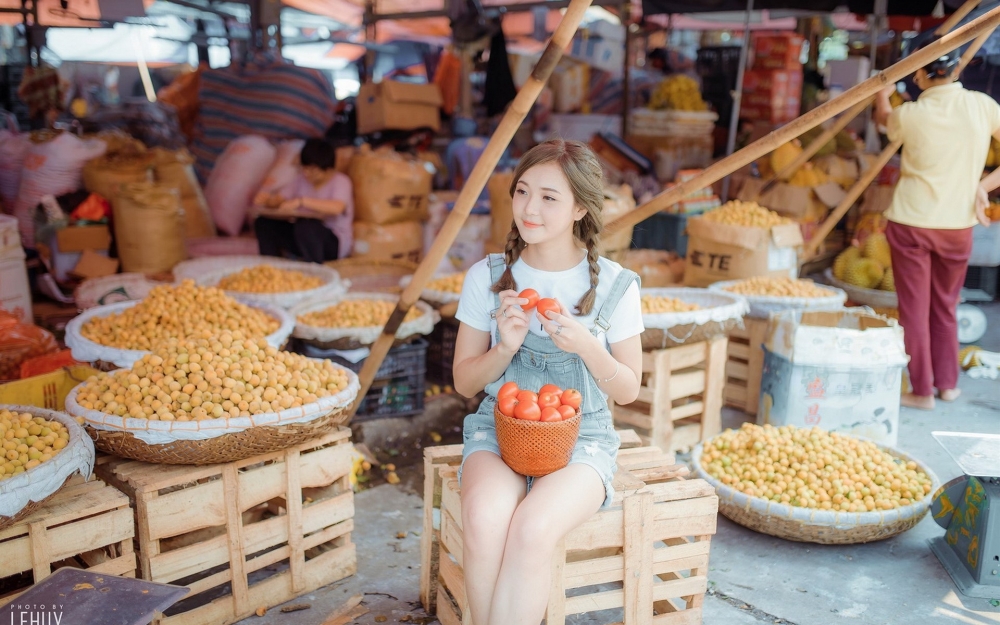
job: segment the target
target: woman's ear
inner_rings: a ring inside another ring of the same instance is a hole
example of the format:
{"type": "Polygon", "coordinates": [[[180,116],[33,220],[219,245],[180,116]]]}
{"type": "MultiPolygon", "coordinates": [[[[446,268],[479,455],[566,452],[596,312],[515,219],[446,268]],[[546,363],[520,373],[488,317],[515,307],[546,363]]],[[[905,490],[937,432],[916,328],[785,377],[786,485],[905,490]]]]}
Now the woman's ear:
{"type": "Polygon", "coordinates": [[[585,215],[587,214],[587,210],[575,204],[574,207],[574,221],[578,221],[582,220],[585,215]]]}

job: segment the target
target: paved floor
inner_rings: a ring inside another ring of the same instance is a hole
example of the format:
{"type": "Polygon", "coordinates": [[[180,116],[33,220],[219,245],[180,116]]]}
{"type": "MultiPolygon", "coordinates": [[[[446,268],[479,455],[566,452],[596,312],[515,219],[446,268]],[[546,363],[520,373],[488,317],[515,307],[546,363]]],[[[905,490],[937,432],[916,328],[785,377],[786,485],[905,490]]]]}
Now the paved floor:
{"type": "MultiPolygon", "coordinates": [[[[945,624],[988,625],[1000,623],[1000,606],[981,599],[969,599],[960,594],[927,546],[927,540],[944,533],[929,517],[899,537],[867,545],[829,547],[785,541],[749,531],[720,517],[717,535],[713,538],[709,576],[710,593],[705,602],[703,622],[707,625],[752,625],[761,623],[787,625],[932,625],[945,624]]],[[[247,618],[246,625],[321,625],[326,615],[354,594],[364,593],[369,613],[354,622],[361,624],[408,622],[429,622],[419,606],[419,534],[422,524],[418,479],[405,479],[397,486],[385,484],[357,494],[355,538],[359,556],[358,575],[291,602],[312,604],[312,609],[284,615],[272,610],[267,616],[247,618]]],[[[959,400],[929,413],[902,410],[899,447],[925,461],[944,482],[961,472],[929,434],[936,430],[1000,433],[1000,381],[975,380],[963,375],[959,386],[965,391],[959,400]]],[[[993,324],[980,346],[1000,353],[1000,303],[983,306],[993,324]]],[[[574,625],[616,622],[623,618],[610,612],[572,618],[574,625]]],[[[735,426],[743,419],[742,413],[726,411],[725,425],[735,426]]]]}

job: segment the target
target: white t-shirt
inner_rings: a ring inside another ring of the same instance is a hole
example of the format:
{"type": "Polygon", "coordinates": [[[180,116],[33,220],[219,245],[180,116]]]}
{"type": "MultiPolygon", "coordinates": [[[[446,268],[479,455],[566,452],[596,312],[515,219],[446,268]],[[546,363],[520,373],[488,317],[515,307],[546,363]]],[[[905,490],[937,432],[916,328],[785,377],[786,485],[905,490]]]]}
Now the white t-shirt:
{"type": "MultiPolygon", "coordinates": [[[[576,304],[590,286],[589,266],[585,257],[578,265],[568,270],[555,272],[537,270],[519,259],[512,265],[512,273],[519,290],[532,287],[543,297],[556,298],[573,313],[576,304]]],[[[495,323],[490,316],[495,307],[495,296],[490,290],[493,283],[488,258],[478,262],[467,271],[456,315],[457,319],[475,329],[493,334],[495,323]]],[[[626,290],[610,318],[608,332],[599,334],[606,344],[619,342],[639,334],[644,330],[642,319],[640,293],[637,282],[633,281],[626,290]]],[[[623,269],[619,264],[599,256],[600,271],[595,304],[590,314],[582,317],[573,315],[586,328],[593,329],[598,314],[616,279],[623,269]]],[[[532,310],[530,316],[530,331],[537,335],[548,336],[532,310]]]]}

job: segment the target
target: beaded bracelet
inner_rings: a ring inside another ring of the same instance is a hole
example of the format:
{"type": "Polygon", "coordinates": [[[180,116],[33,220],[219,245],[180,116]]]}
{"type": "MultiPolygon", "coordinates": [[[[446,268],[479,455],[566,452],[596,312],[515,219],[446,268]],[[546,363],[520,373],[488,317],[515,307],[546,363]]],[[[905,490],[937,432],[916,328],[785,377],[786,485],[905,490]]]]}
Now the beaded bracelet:
{"type": "Polygon", "coordinates": [[[611,381],[618,375],[620,367],[620,362],[619,363],[616,359],[616,370],[614,374],[610,377],[605,379],[601,379],[600,382],[603,383],[607,383],[611,381]]]}

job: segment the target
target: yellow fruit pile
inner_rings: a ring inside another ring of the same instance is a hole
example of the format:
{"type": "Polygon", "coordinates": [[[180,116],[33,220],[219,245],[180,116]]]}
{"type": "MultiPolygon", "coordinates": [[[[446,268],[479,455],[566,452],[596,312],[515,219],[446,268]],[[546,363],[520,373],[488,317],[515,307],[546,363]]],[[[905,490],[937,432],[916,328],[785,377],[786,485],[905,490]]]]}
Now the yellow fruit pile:
{"type": "Polygon", "coordinates": [[[699,85],[694,79],[685,75],[678,74],[668,77],[659,83],[650,96],[649,109],[665,109],[685,111],[707,111],[707,106],[701,96],[699,85]]]}
{"type": "Polygon", "coordinates": [[[785,297],[808,298],[821,298],[830,297],[836,293],[832,291],[818,286],[811,280],[805,279],[795,279],[784,277],[754,277],[726,287],[725,290],[736,294],[748,296],[785,297]]]}
{"type": "Polygon", "coordinates": [[[249,293],[281,293],[308,290],[321,287],[324,283],[322,278],[297,271],[281,269],[267,264],[263,264],[242,269],[238,272],[225,276],[218,282],[218,287],[225,290],[249,293]]]}
{"type": "Polygon", "coordinates": [[[465,277],[465,272],[452,274],[430,281],[425,288],[430,290],[454,293],[461,293],[465,277]]]}
{"type": "Polygon", "coordinates": [[[748,495],[800,507],[851,512],[860,512],[894,509],[920,500],[932,490],[932,480],[913,462],[904,462],[881,450],[871,442],[861,441],[842,434],[826,432],[818,428],[804,429],[789,426],[775,427],[746,423],[738,430],[728,430],[706,443],[701,462],[705,471],[722,482],[748,495]]]}
{"type": "Polygon", "coordinates": [[[987,158],[985,165],[986,167],[993,168],[1000,166],[1000,142],[995,138],[991,138],[991,141],[987,158]]]}
{"type": "Polygon", "coordinates": [[[347,372],[327,360],[316,361],[294,353],[279,351],[260,340],[249,339],[239,332],[225,332],[184,341],[173,340],[135,363],[131,369],[93,376],[79,389],[77,402],[85,408],[123,417],[169,421],[191,421],[217,418],[240,417],[278,411],[311,403],[344,390],[348,384],[347,372]]]}
{"type": "Polygon", "coordinates": [[[781,145],[770,154],[769,161],[771,167],[774,173],[779,173],[794,161],[802,154],[803,150],[801,143],[797,138],[793,140],[781,145]]]}
{"type": "Polygon", "coordinates": [[[790,185],[804,187],[814,187],[829,182],[829,178],[826,173],[816,167],[811,163],[807,163],[800,167],[788,181],[790,185]]]}
{"type": "Polygon", "coordinates": [[[833,273],[836,278],[854,286],[870,289],[876,289],[895,292],[894,276],[891,264],[891,255],[889,245],[885,233],[875,233],[868,236],[861,248],[850,246],[834,259],[833,273]]]}
{"type": "MultiPolygon", "coordinates": [[[[298,316],[298,321],[302,324],[315,327],[338,328],[354,328],[378,326],[384,326],[395,309],[397,303],[387,300],[353,299],[345,300],[321,310],[308,313],[298,316]]],[[[413,306],[407,313],[404,322],[411,321],[419,317],[423,312],[413,306]]]]}
{"type": "Polygon", "coordinates": [[[734,200],[704,214],[703,218],[711,222],[738,226],[768,229],[775,226],[794,223],[793,221],[759,205],[755,202],[745,202],[738,200],[734,200]]]}
{"type": "Polygon", "coordinates": [[[0,440],[3,446],[3,454],[0,458],[0,481],[23,472],[49,460],[69,443],[69,431],[62,423],[34,416],[29,413],[16,413],[3,408],[0,412],[0,440]]]}
{"type": "Polygon", "coordinates": [[[660,296],[645,295],[641,297],[642,314],[652,314],[682,312],[687,312],[699,310],[699,306],[685,302],[679,299],[660,296]]]}
{"type": "Polygon", "coordinates": [[[154,287],[144,299],[134,306],[116,314],[92,318],[81,327],[81,335],[101,345],[125,349],[150,350],[169,339],[196,337],[204,332],[239,331],[251,338],[263,338],[280,328],[280,322],[262,311],[240,303],[216,288],[199,287],[189,279],[178,285],[165,285],[154,287]]]}

